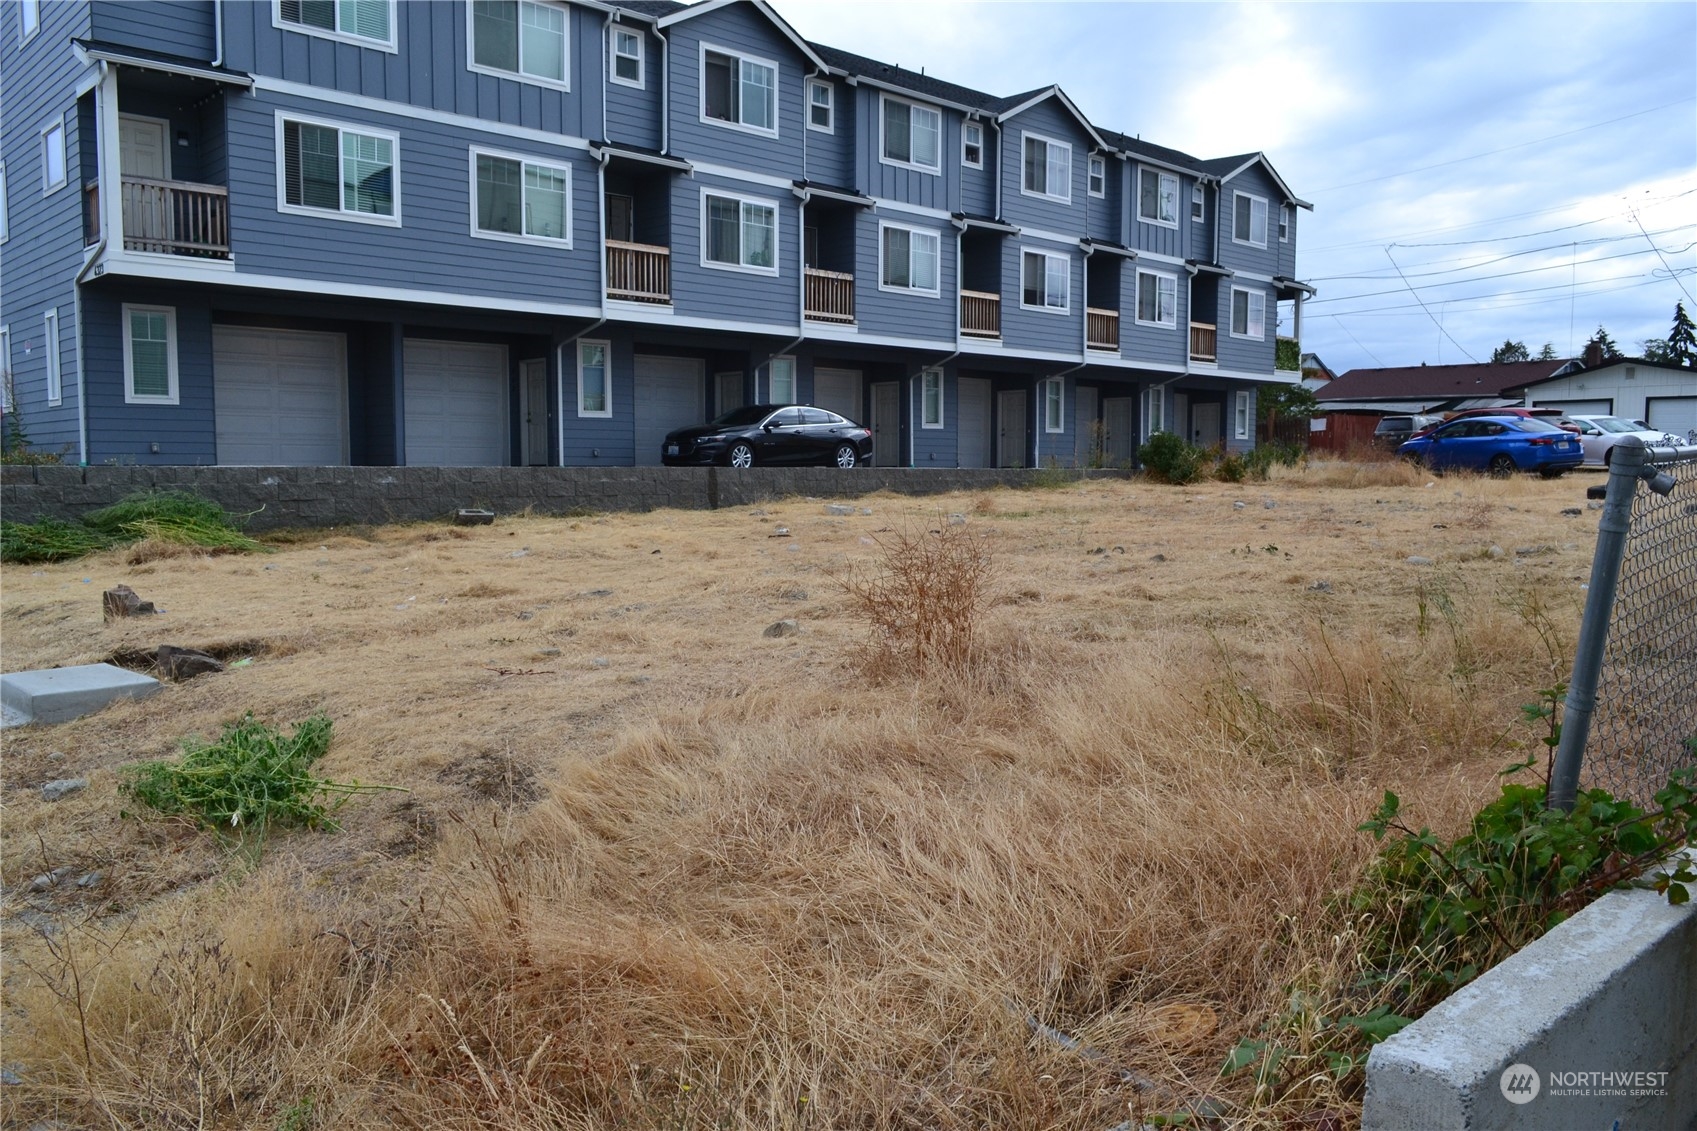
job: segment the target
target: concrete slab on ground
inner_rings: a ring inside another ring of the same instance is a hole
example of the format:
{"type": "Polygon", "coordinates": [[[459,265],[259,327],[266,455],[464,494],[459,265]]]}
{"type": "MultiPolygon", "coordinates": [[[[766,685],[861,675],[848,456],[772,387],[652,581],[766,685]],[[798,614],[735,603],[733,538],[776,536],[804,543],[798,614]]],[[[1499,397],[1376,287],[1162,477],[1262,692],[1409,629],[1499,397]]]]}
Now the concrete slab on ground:
{"type": "Polygon", "coordinates": [[[157,693],[162,686],[157,679],[110,664],[100,663],[0,675],[0,704],[4,705],[4,725],[18,725],[31,722],[47,724],[64,722],[98,711],[118,698],[143,698],[157,693]]]}

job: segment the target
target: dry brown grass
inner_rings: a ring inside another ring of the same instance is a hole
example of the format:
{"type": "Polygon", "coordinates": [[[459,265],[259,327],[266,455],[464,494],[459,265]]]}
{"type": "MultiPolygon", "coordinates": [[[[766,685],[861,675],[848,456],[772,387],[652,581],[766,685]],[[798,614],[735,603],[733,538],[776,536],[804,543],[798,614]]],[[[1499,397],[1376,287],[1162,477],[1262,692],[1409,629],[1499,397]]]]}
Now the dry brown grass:
{"type": "Polygon", "coordinates": [[[1357,876],[1371,843],[1353,830],[1387,787],[1405,795],[1421,820],[1452,829],[1478,804],[1523,734],[1516,709],[1566,666],[1595,524],[1557,514],[1581,494],[1576,481],[1368,480],[1330,467],[1239,487],[1087,483],[1059,490],[863,501],[875,514],[835,518],[799,499],[747,510],[312,533],[260,558],[101,559],[5,571],[0,610],[8,669],[96,660],[164,642],[248,651],[255,663],[63,726],[6,732],[5,1057],[23,1081],[0,1090],[5,1120],[105,1127],[732,1128],[1098,1128],[1214,1095],[1247,1127],[1353,1102],[1323,1084],[1257,1107],[1248,1080],[1216,1078],[1225,1050],[1285,1006],[1289,985],[1338,986],[1351,959],[1327,900],[1357,876]],[[276,836],[260,858],[233,856],[188,827],[120,819],[114,771],[247,711],[284,724],[321,707],[337,722],[325,775],[409,787],[348,809],[343,833],[276,836]],[[871,629],[832,577],[879,566],[879,538],[942,525],[954,511],[994,555],[994,599],[976,617],[974,662],[874,682],[860,662],[871,629]],[[98,591],[125,580],[166,610],[160,619],[101,626],[98,591]],[[32,895],[29,878],[61,864],[102,879],[32,895]],[[90,789],[49,807],[33,787],[78,773],[90,789]],[[803,635],[769,641],[760,630],[781,616],[800,619],[803,635]],[[1094,1050],[1087,1057],[1046,1035],[1052,1028],[1094,1050]],[[1488,557],[1490,543],[1550,550],[1488,557]]]}

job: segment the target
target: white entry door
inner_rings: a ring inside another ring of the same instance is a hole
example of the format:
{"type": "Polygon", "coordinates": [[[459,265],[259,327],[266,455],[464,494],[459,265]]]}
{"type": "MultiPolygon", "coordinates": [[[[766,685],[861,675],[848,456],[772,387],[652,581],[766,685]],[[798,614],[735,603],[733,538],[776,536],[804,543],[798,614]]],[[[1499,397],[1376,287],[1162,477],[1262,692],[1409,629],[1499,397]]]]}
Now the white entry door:
{"type": "Polygon", "coordinates": [[[961,377],[958,382],[957,426],[958,430],[958,466],[963,467],[992,467],[992,383],[989,379],[961,377]]]}
{"type": "Polygon", "coordinates": [[[531,359],[520,363],[521,386],[524,408],[524,463],[528,466],[546,466],[548,462],[548,430],[547,363],[545,359],[531,359]]]}
{"type": "Polygon", "coordinates": [[[879,383],[872,386],[873,407],[871,428],[873,432],[873,466],[898,466],[902,465],[900,438],[900,395],[901,385],[897,383],[879,383]]]}
{"type": "Polygon", "coordinates": [[[1200,447],[1209,448],[1222,442],[1222,406],[1215,402],[1203,402],[1192,406],[1192,442],[1200,447]]]}
{"type": "Polygon", "coordinates": [[[170,180],[170,151],[168,143],[169,123],[162,119],[125,115],[119,115],[120,165],[123,176],[160,180],[170,180]]]}
{"type": "Polygon", "coordinates": [[[1103,449],[1105,458],[1109,466],[1120,467],[1129,466],[1135,454],[1136,444],[1135,417],[1136,397],[1112,397],[1103,399],[1104,434],[1103,449]]]}
{"type": "Polygon", "coordinates": [[[348,463],[348,407],[345,336],[341,334],[226,326],[214,326],[214,412],[216,456],[219,465],[291,466],[334,466],[348,463]]]}
{"type": "Polygon", "coordinates": [[[694,358],[638,355],[635,360],[635,463],[642,467],[662,464],[662,450],[666,434],[674,430],[705,423],[705,362],[694,358]]]}
{"type": "Polygon", "coordinates": [[[998,467],[1025,467],[1028,463],[1025,445],[1027,441],[1027,393],[1023,390],[1008,390],[997,394],[997,433],[996,462],[998,467]]]}
{"type": "Polygon", "coordinates": [[[412,466],[506,466],[509,462],[509,434],[507,352],[503,345],[484,343],[407,339],[404,343],[404,408],[406,465],[412,466]]]}
{"type": "Polygon", "coordinates": [[[814,368],[814,397],[812,402],[815,406],[834,412],[858,423],[863,420],[865,413],[862,391],[862,374],[860,370],[814,368]]]}

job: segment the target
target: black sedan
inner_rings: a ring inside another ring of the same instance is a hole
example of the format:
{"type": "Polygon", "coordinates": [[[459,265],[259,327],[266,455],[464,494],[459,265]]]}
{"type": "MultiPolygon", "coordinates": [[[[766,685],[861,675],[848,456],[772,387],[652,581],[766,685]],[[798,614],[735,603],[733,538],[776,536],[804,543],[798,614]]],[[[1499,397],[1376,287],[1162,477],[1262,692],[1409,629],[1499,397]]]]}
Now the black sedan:
{"type": "Polygon", "coordinates": [[[872,431],[833,412],[810,406],[765,404],[735,408],[705,425],[676,430],[666,436],[662,450],[663,464],[670,466],[721,464],[733,467],[748,467],[757,464],[819,464],[850,469],[872,458],[872,431]]]}

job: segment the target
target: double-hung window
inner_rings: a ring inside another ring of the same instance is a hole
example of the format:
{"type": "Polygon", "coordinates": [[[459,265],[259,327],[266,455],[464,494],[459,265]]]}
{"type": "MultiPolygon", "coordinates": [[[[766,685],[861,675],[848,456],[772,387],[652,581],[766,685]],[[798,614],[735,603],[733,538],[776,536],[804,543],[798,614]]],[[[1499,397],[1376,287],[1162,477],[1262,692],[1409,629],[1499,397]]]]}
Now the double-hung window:
{"type": "Polygon", "coordinates": [[[1198,183],[1193,186],[1191,197],[1191,219],[1196,222],[1204,221],[1204,190],[1202,184],[1198,183]]]}
{"type": "Polygon", "coordinates": [[[472,150],[474,193],[473,234],[481,237],[546,242],[570,246],[570,199],[571,177],[569,168],[512,155],[472,150]]]}
{"type": "Polygon", "coordinates": [[[736,197],[705,190],[703,196],[703,263],[707,266],[751,271],[774,275],[778,274],[777,259],[778,222],[776,205],[769,201],[736,197]]]}
{"type": "Polygon", "coordinates": [[[1105,197],[1106,169],[1105,160],[1102,156],[1093,155],[1088,158],[1088,192],[1091,197],[1105,197]]]}
{"type": "Polygon", "coordinates": [[[576,368],[578,396],[577,415],[581,417],[608,417],[612,416],[610,390],[609,344],[603,341],[580,340],[577,344],[576,368]]]}
{"type": "Polygon", "coordinates": [[[1265,294],[1261,292],[1234,287],[1231,293],[1231,334],[1235,337],[1264,339],[1265,294]]]}
{"type": "Polygon", "coordinates": [[[50,406],[60,405],[62,398],[62,370],[61,347],[59,336],[59,312],[57,308],[49,308],[44,312],[43,339],[43,350],[45,358],[47,399],[50,406]]]}
{"type": "Polygon", "coordinates": [[[278,112],[280,185],[278,210],[336,215],[340,218],[399,225],[397,134],[361,127],[350,127],[322,121],[292,118],[278,112]]]}
{"type": "Polygon", "coordinates": [[[885,163],[905,166],[933,173],[940,171],[941,117],[939,110],[887,95],[882,96],[881,123],[882,127],[881,158],[885,163]]]}
{"type": "Polygon", "coordinates": [[[1025,249],[1022,253],[1022,284],[1021,307],[1059,313],[1067,312],[1069,306],[1070,260],[1067,255],[1025,249]]]}
{"type": "Polygon", "coordinates": [[[940,238],[938,232],[886,223],[881,226],[881,260],[880,289],[904,290],[934,295],[939,294],[940,260],[940,238]]]}
{"type": "Polygon", "coordinates": [[[778,79],[778,65],[771,61],[734,54],[724,50],[704,47],[702,54],[702,119],[773,136],[778,134],[776,102],[778,79]]]}
{"type": "Polygon", "coordinates": [[[1144,401],[1143,437],[1146,439],[1155,434],[1166,430],[1165,396],[1163,387],[1153,386],[1145,390],[1144,401]]]}
{"type": "Polygon", "coordinates": [[[562,5],[532,0],[473,0],[468,10],[471,27],[471,69],[569,89],[568,10],[562,5]]]}
{"type": "Polygon", "coordinates": [[[937,369],[926,369],[921,374],[921,427],[928,429],[941,429],[944,425],[943,372],[937,369]]]}
{"type": "Polygon", "coordinates": [[[1022,191],[1029,195],[1036,195],[1070,203],[1071,144],[1031,134],[1023,134],[1023,168],[1022,191]]]}
{"type": "Polygon", "coordinates": [[[794,357],[780,356],[772,358],[768,365],[768,387],[769,403],[787,405],[796,403],[796,365],[794,357]]]}
{"type": "Polygon", "coordinates": [[[962,164],[968,167],[981,169],[983,165],[983,125],[977,122],[967,121],[962,125],[962,164]]]}
{"type": "Polygon", "coordinates": [[[1043,414],[1044,432],[1049,433],[1059,433],[1064,431],[1064,390],[1063,381],[1057,377],[1043,380],[1043,414]]]}
{"type": "Polygon", "coordinates": [[[1291,215],[1290,205],[1282,205],[1279,212],[1278,229],[1278,238],[1281,243],[1288,242],[1289,238],[1289,230],[1291,215]]]}
{"type": "Polygon", "coordinates": [[[1240,390],[1235,393],[1234,426],[1234,438],[1240,440],[1251,439],[1253,392],[1246,390],[1240,390]]]}
{"type": "Polygon", "coordinates": [[[49,123],[41,130],[41,151],[43,190],[44,195],[51,193],[67,184],[67,164],[64,123],[61,117],[49,123]]]}
{"type": "Polygon", "coordinates": [[[1267,243],[1267,200],[1236,191],[1234,195],[1234,214],[1233,241],[1264,248],[1267,243]]]}
{"type": "Polygon", "coordinates": [[[613,55],[611,79],[616,83],[640,88],[644,86],[644,66],[645,42],[643,33],[614,25],[612,29],[611,47],[613,55]]]}
{"type": "Polygon", "coordinates": [[[273,15],[274,27],[351,41],[363,46],[395,51],[395,9],[393,0],[275,0],[273,15]]]}
{"type": "Polygon", "coordinates": [[[125,395],[125,403],[177,404],[179,400],[175,308],[123,304],[125,395]]]}
{"type": "Polygon", "coordinates": [[[22,0],[19,5],[20,21],[20,33],[19,40],[20,44],[30,38],[39,30],[40,20],[40,0],[22,0]]]}
{"type": "Polygon", "coordinates": [[[1140,270],[1137,273],[1137,306],[1136,319],[1138,323],[1168,327],[1176,327],[1177,287],[1176,276],[1140,270]]]}
{"type": "Polygon", "coordinates": [[[1177,226],[1178,208],[1179,180],[1177,176],[1150,169],[1141,169],[1139,191],[1139,220],[1164,226],[1177,226]]]}
{"type": "Polygon", "coordinates": [[[808,124],[809,128],[828,133],[833,132],[834,96],[834,87],[827,81],[813,79],[807,83],[808,101],[808,124]]]}

